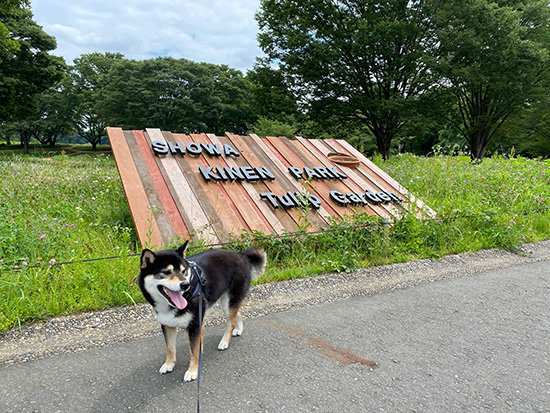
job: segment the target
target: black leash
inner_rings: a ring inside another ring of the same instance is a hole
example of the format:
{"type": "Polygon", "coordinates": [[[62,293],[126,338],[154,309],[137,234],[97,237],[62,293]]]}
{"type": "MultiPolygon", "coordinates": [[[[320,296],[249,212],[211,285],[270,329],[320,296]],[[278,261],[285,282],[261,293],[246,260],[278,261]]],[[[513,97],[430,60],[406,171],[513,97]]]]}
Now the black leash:
{"type": "MultiPolygon", "coordinates": [[[[202,320],[202,294],[201,296],[202,287],[200,287],[198,295],[199,301],[199,323],[200,327],[199,342],[199,353],[198,362],[197,385],[197,413],[200,413],[200,376],[201,372],[202,350],[202,320]]],[[[201,285],[201,283],[198,284],[201,285]]]]}
{"type": "Polygon", "coordinates": [[[188,261],[191,268],[191,272],[192,276],[190,282],[190,288],[193,292],[190,300],[198,296],[199,304],[199,354],[198,361],[197,384],[197,413],[200,413],[200,379],[202,359],[202,348],[203,344],[202,325],[202,314],[203,300],[202,295],[205,294],[206,281],[201,268],[193,261],[188,261]]]}

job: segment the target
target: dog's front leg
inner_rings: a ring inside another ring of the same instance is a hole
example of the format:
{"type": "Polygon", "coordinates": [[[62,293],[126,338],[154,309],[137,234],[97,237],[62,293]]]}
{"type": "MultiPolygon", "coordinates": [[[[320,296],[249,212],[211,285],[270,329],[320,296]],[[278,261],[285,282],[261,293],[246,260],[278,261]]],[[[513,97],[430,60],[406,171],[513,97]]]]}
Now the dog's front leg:
{"type": "Polygon", "coordinates": [[[196,379],[198,375],[198,370],[199,352],[202,350],[201,345],[203,337],[203,330],[200,326],[196,325],[188,326],[189,342],[190,358],[190,362],[189,367],[184,376],[184,381],[191,381],[196,379]]]}
{"type": "Polygon", "coordinates": [[[174,368],[176,359],[176,346],[177,328],[164,325],[161,325],[166,345],[166,360],[159,370],[160,373],[163,374],[172,372],[174,368]]]}

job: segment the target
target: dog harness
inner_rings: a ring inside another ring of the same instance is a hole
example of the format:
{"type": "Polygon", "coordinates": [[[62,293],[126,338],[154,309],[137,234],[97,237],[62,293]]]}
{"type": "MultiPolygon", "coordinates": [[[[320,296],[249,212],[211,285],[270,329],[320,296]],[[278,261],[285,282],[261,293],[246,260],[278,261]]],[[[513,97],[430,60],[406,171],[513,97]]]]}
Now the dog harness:
{"type": "Polygon", "coordinates": [[[203,273],[202,269],[193,261],[186,261],[189,265],[191,271],[190,284],[189,288],[186,293],[184,298],[189,301],[198,296],[201,290],[206,297],[207,293],[207,287],[206,280],[203,273]]]}

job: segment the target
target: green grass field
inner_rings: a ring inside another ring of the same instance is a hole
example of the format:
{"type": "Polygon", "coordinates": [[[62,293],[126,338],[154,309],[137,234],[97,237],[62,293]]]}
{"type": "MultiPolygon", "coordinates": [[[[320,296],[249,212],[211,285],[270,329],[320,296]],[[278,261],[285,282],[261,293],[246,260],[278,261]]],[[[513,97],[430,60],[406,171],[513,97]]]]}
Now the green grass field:
{"type": "MultiPolygon", "coordinates": [[[[1,224],[0,239],[0,331],[53,316],[135,303],[143,300],[133,279],[137,273],[139,247],[120,180],[111,155],[86,152],[34,151],[35,155],[23,155],[15,151],[0,151],[0,171],[3,181],[0,191],[1,224]],[[123,258],[82,262],[90,259],[114,256],[123,258]]],[[[383,163],[380,158],[374,161],[413,193],[437,211],[439,219],[427,221],[406,217],[391,227],[364,216],[334,226],[334,230],[321,234],[279,239],[259,234],[251,234],[236,241],[237,247],[246,245],[253,239],[267,250],[270,264],[260,283],[338,271],[349,271],[360,267],[489,248],[521,249],[523,243],[550,238],[550,162],[524,159],[488,158],[480,165],[472,165],[467,157],[445,157],[423,158],[403,154],[383,163]],[[362,224],[362,229],[349,229],[362,224]]]]}

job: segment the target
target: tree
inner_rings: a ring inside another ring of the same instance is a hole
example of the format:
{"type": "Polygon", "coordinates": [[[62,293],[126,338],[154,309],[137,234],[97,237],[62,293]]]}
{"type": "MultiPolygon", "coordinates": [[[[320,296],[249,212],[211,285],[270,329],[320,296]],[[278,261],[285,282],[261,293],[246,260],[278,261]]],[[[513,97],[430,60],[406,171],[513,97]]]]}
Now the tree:
{"type": "MultiPolygon", "coordinates": [[[[542,94],[531,102],[524,108],[512,116],[501,129],[498,134],[491,143],[490,147],[494,146],[500,152],[513,153],[514,151],[518,154],[526,156],[550,158],[550,100],[547,92],[542,94]]],[[[546,91],[550,90],[550,76],[546,76],[544,88],[541,90],[546,91]]]]}
{"type": "Polygon", "coordinates": [[[248,133],[253,133],[259,135],[260,137],[271,136],[279,136],[292,137],[296,136],[296,128],[292,125],[276,120],[274,120],[261,116],[257,120],[252,126],[252,128],[248,133]]]}
{"type": "MultiPolygon", "coordinates": [[[[68,92],[69,98],[72,102],[73,106],[72,113],[72,123],[78,135],[90,143],[95,151],[98,144],[101,144],[102,139],[106,137],[106,123],[105,119],[102,115],[99,102],[100,96],[105,85],[105,78],[111,67],[114,63],[123,59],[123,55],[119,53],[108,53],[102,54],[98,52],[88,54],[84,54],[74,60],[74,64],[70,69],[70,75],[71,81],[68,92]]],[[[121,89],[121,93],[126,92],[121,89]]]]}
{"type": "Polygon", "coordinates": [[[456,98],[461,121],[458,125],[470,148],[472,161],[481,161],[491,140],[502,125],[509,117],[520,110],[539,94],[542,79],[549,74],[549,9],[547,1],[531,0],[517,1],[471,0],[456,2],[441,0],[431,0],[432,18],[436,28],[438,47],[434,69],[441,77],[441,85],[453,92],[456,98]]]}
{"type": "Polygon", "coordinates": [[[250,91],[251,100],[260,117],[264,118],[264,121],[268,119],[278,122],[289,123],[298,113],[298,107],[294,96],[285,83],[284,77],[280,70],[273,68],[263,59],[258,59],[252,70],[248,71],[246,77],[250,82],[251,86],[250,91]]]}
{"type": "Polygon", "coordinates": [[[320,121],[327,120],[333,124],[338,119],[366,126],[375,137],[379,151],[385,159],[389,156],[392,139],[399,133],[416,101],[433,82],[424,57],[434,48],[430,24],[424,9],[424,1],[396,0],[389,1],[355,0],[263,0],[256,16],[260,26],[259,45],[272,61],[278,64],[290,88],[312,117],[320,121]]]}
{"type": "Polygon", "coordinates": [[[0,59],[12,56],[19,48],[19,43],[16,38],[14,38],[9,28],[5,25],[4,20],[15,15],[22,9],[29,6],[28,0],[0,0],[0,59]]]}
{"type": "Polygon", "coordinates": [[[19,49],[12,54],[0,50],[0,124],[12,121],[27,122],[20,134],[26,153],[28,153],[28,144],[31,136],[29,123],[38,110],[38,96],[60,80],[66,69],[63,59],[48,53],[56,48],[55,38],[47,34],[32,19],[32,13],[28,10],[21,10],[16,13],[7,17],[3,16],[2,20],[19,45],[19,49]]]}
{"type": "Polygon", "coordinates": [[[72,103],[68,94],[68,76],[65,79],[47,91],[42,93],[38,98],[38,103],[39,111],[37,115],[36,129],[33,137],[42,144],[47,144],[50,146],[54,146],[58,139],[64,135],[70,133],[72,129],[72,103]]]}
{"type": "Polygon", "coordinates": [[[219,134],[229,131],[235,133],[244,133],[248,131],[255,118],[252,104],[248,92],[250,88],[249,82],[240,71],[221,65],[198,63],[183,59],[163,58],[142,61],[122,60],[115,63],[105,78],[99,101],[102,114],[109,124],[131,129],[141,129],[149,127],[157,127],[161,129],[193,133],[207,131],[219,134]]]}

